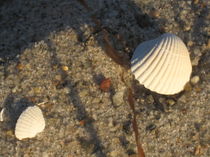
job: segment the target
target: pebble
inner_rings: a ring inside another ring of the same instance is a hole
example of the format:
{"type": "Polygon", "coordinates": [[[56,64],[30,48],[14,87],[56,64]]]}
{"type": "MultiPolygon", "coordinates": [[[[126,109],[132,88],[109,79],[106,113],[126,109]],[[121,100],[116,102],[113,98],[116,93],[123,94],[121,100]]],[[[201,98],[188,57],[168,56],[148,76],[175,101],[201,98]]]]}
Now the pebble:
{"type": "Polygon", "coordinates": [[[121,156],[121,152],[117,150],[115,150],[110,153],[110,157],[117,157],[121,156]]]}
{"type": "Polygon", "coordinates": [[[186,97],[185,95],[182,95],[179,99],[180,102],[185,103],[187,102],[186,97]]]}
{"type": "Polygon", "coordinates": [[[148,102],[152,104],[153,102],[154,104],[154,99],[152,95],[149,95],[147,98],[148,102]]]}
{"type": "Polygon", "coordinates": [[[35,87],[33,90],[35,94],[40,94],[42,89],[41,87],[35,87]]]}
{"type": "Polygon", "coordinates": [[[120,130],[121,126],[118,124],[110,128],[111,133],[112,132],[116,132],[114,131],[120,130]]]}
{"type": "Polygon", "coordinates": [[[193,85],[197,84],[198,83],[200,79],[199,76],[195,75],[197,76],[193,76],[190,81],[193,85]]]}
{"type": "Polygon", "coordinates": [[[79,96],[83,98],[87,96],[89,92],[90,91],[83,89],[85,90],[82,90],[79,94],[79,96]]]}
{"type": "Polygon", "coordinates": [[[49,157],[49,154],[47,152],[43,152],[42,155],[42,157],[49,157]]]}
{"type": "Polygon", "coordinates": [[[167,102],[169,105],[174,105],[175,103],[176,102],[172,99],[168,99],[167,102]]]}
{"type": "Polygon", "coordinates": [[[201,52],[200,52],[199,48],[195,48],[193,52],[196,56],[201,56],[201,52]]]}
{"type": "Polygon", "coordinates": [[[55,80],[60,81],[62,80],[62,76],[60,75],[56,75],[55,78],[55,80]]]}
{"type": "Polygon", "coordinates": [[[197,66],[199,63],[200,57],[195,57],[192,61],[192,66],[197,66]]]}
{"type": "Polygon", "coordinates": [[[150,11],[149,15],[154,18],[159,18],[160,16],[160,12],[158,10],[154,9],[150,11]]]}
{"type": "Polygon", "coordinates": [[[20,63],[19,62],[16,66],[16,69],[20,71],[24,69],[24,65],[20,63]]]}
{"type": "Polygon", "coordinates": [[[68,66],[63,65],[62,68],[63,71],[68,71],[69,70],[68,66]]]}
{"type": "Polygon", "coordinates": [[[12,89],[12,93],[16,93],[18,90],[18,86],[16,86],[12,89]]]}
{"type": "Polygon", "coordinates": [[[199,0],[193,0],[194,5],[195,4],[198,4],[199,0]]]}
{"type": "Polygon", "coordinates": [[[156,127],[156,125],[154,124],[150,124],[146,126],[146,131],[151,131],[155,129],[156,127]]]}
{"type": "Polygon", "coordinates": [[[108,127],[114,127],[114,125],[112,117],[108,119],[108,127]]]}
{"type": "Polygon", "coordinates": [[[194,151],[194,155],[201,155],[201,151],[202,153],[201,149],[201,145],[197,145],[199,146],[196,146],[194,151]]]}
{"type": "Polygon", "coordinates": [[[119,138],[115,137],[112,139],[112,143],[117,145],[121,144],[119,138]]]}
{"type": "Polygon", "coordinates": [[[190,31],[191,27],[190,25],[185,25],[184,27],[184,31],[190,31]]]}
{"type": "Polygon", "coordinates": [[[190,41],[187,42],[187,46],[191,47],[192,45],[193,47],[194,42],[190,40],[190,41]]]}
{"type": "Polygon", "coordinates": [[[114,105],[119,106],[125,103],[123,97],[124,97],[124,93],[125,89],[122,89],[118,91],[114,94],[113,99],[113,101],[114,105]]]}

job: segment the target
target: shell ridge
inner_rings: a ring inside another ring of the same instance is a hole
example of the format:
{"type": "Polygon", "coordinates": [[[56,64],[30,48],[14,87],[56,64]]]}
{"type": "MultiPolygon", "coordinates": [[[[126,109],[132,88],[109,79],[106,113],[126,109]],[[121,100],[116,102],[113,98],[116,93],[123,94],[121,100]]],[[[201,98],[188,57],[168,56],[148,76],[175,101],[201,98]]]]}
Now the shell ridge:
{"type": "MultiPolygon", "coordinates": [[[[164,77],[168,70],[170,62],[170,60],[172,57],[171,53],[167,53],[167,57],[165,62],[164,65],[164,70],[163,68],[159,74],[160,79],[161,77],[162,82],[165,82],[166,77],[165,79],[164,77]]],[[[159,81],[155,84],[157,85],[153,88],[159,90],[162,88],[160,81],[159,83],[159,81]]],[[[172,44],[173,46],[173,38],[170,38],[169,46],[170,48],[172,44]]],[[[163,83],[162,84],[163,86],[163,83]]]]}
{"type": "Polygon", "coordinates": [[[180,71],[178,75],[178,80],[177,84],[180,86],[183,86],[184,89],[184,86],[182,85],[182,81],[181,81],[183,78],[184,66],[183,68],[184,62],[184,60],[182,60],[182,62],[180,66],[180,68],[181,66],[180,71]]]}
{"type": "Polygon", "coordinates": [[[145,80],[143,79],[142,78],[145,78],[143,77],[147,76],[148,72],[144,72],[148,70],[153,61],[157,58],[158,55],[159,54],[154,52],[159,51],[159,48],[160,50],[163,42],[164,41],[161,41],[158,46],[153,49],[153,51],[149,52],[152,54],[150,58],[147,59],[144,64],[140,64],[143,66],[139,66],[138,69],[138,71],[140,67],[141,69],[141,74],[137,76],[139,77],[136,78],[140,79],[139,78],[142,77],[141,79],[141,80],[145,80]]]}
{"type": "MultiPolygon", "coordinates": [[[[147,49],[148,47],[147,51],[144,52],[148,52],[147,53],[143,59],[141,58],[143,57],[137,57],[135,63],[133,63],[132,70],[134,73],[141,67],[145,65],[144,64],[148,61],[147,60],[154,54],[152,53],[154,49],[157,49],[155,48],[159,45],[157,43],[155,44],[153,43],[148,45],[146,42],[142,47],[146,45],[147,49]],[[154,45],[152,44],[156,45],[151,49],[149,45],[154,45]],[[139,60],[139,64],[138,62],[139,60]]],[[[140,44],[139,49],[137,48],[136,52],[137,50],[137,52],[141,52],[140,49],[141,51],[141,46],[140,44]]],[[[156,41],[151,41],[154,42],[156,41]]]]}
{"type": "MultiPolygon", "coordinates": [[[[174,58],[173,57],[172,53],[169,53],[169,61],[164,72],[162,77],[162,81],[161,79],[162,83],[160,85],[159,83],[158,89],[163,92],[165,92],[165,88],[166,89],[168,84],[167,83],[170,76],[170,70],[171,66],[174,62],[174,60],[170,58],[174,58]],[[173,61],[170,62],[171,59],[173,61]]],[[[172,47],[174,44],[174,39],[172,38],[171,37],[172,41],[170,47],[170,52],[172,48],[172,47]]]]}
{"type": "Polygon", "coordinates": [[[165,51],[164,50],[167,45],[167,38],[162,44],[160,48],[157,52],[153,52],[156,53],[157,53],[156,59],[155,57],[154,59],[150,66],[147,70],[148,70],[147,76],[141,78],[143,83],[144,81],[146,86],[147,85],[149,87],[151,82],[154,77],[155,73],[156,75],[155,70],[156,70],[158,65],[165,53],[165,51]]]}
{"type": "MultiPolygon", "coordinates": [[[[171,72],[170,76],[174,76],[172,77],[167,81],[170,82],[171,82],[168,86],[167,90],[166,88],[167,91],[176,92],[177,86],[175,88],[171,88],[175,86],[175,81],[176,83],[179,78],[177,76],[177,70],[180,70],[180,61],[182,61],[182,58],[181,58],[176,54],[173,53],[172,56],[173,54],[175,58],[174,61],[174,65],[176,65],[176,67],[174,67],[171,71],[171,72]]],[[[179,45],[175,37],[174,46],[172,50],[172,52],[175,52],[179,51],[179,45]]]]}
{"type": "Polygon", "coordinates": [[[172,89],[170,89],[171,84],[172,84],[171,80],[174,79],[174,75],[171,74],[173,74],[175,69],[173,65],[175,65],[175,62],[176,64],[178,58],[176,54],[175,56],[174,53],[173,53],[176,46],[176,40],[177,39],[173,38],[173,43],[171,47],[171,55],[173,59],[171,62],[169,66],[170,67],[166,74],[165,75],[165,76],[167,80],[163,89],[163,92],[168,94],[172,89]],[[169,89],[171,90],[168,90],[169,89]]]}
{"type": "MultiPolygon", "coordinates": [[[[159,67],[159,69],[154,72],[154,76],[155,75],[149,85],[152,89],[156,89],[155,88],[157,85],[159,81],[162,77],[161,73],[166,66],[163,66],[169,61],[167,61],[169,53],[167,53],[163,52],[163,56],[161,62],[162,63],[158,65],[159,67]]],[[[168,46],[170,45],[172,41],[171,40],[173,39],[169,38],[167,43],[166,47],[170,47],[168,46]]]]}
{"type": "Polygon", "coordinates": [[[37,120],[38,120],[43,117],[40,109],[38,108],[36,108],[36,112],[32,112],[31,114],[31,118],[32,117],[37,120]]]}

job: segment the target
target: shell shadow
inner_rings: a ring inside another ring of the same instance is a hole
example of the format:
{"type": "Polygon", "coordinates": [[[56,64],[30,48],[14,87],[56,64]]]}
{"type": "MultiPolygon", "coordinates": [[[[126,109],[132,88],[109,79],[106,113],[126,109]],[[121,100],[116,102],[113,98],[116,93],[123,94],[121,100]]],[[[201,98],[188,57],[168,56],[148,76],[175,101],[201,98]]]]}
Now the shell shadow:
{"type": "Polygon", "coordinates": [[[5,108],[5,113],[4,111],[5,120],[3,121],[7,122],[7,125],[5,125],[6,128],[4,129],[8,130],[12,129],[13,131],[15,128],[15,127],[17,120],[22,112],[28,107],[30,106],[34,106],[35,105],[26,98],[18,98],[18,95],[11,94],[7,96],[3,104],[3,108],[5,108]]]}

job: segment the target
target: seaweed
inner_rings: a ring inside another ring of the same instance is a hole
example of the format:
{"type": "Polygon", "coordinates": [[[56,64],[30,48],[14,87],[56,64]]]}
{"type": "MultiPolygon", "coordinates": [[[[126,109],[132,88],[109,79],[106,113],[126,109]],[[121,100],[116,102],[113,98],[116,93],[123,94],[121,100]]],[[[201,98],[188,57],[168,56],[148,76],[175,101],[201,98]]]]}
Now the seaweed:
{"type": "MultiPolygon", "coordinates": [[[[92,14],[91,18],[94,23],[95,23],[96,27],[101,29],[103,34],[103,39],[104,49],[107,56],[111,58],[114,62],[122,67],[123,67],[122,81],[125,85],[126,86],[128,91],[127,96],[128,103],[132,111],[133,116],[132,125],[135,137],[137,147],[138,155],[136,156],[141,157],[145,157],[144,151],[141,144],[139,139],[139,135],[138,126],[136,118],[137,116],[135,110],[135,101],[131,86],[127,84],[123,77],[124,72],[128,72],[127,71],[130,67],[129,60],[127,60],[125,56],[121,56],[116,49],[112,46],[110,41],[109,40],[109,35],[108,31],[104,28],[102,26],[99,20],[93,15],[92,14]]],[[[88,10],[86,11],[90,11],[92,10],[88,5],[85,0],[77,0],[88,10]]]]}

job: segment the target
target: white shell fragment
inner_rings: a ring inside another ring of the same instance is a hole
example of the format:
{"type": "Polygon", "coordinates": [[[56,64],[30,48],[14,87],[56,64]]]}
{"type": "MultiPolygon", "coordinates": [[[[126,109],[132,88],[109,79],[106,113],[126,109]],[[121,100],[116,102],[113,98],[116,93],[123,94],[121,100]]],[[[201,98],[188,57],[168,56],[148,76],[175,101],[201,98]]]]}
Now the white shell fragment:
{"type": "Polygon", "coordinates": [[[42,112],[38,106],[30,106],[24,111],[22,113],[17,121],[15,131],[15,136],[20,140],[21,140],[25,138],[31,138],[37,136],[35,135],[43,131],[45,127],[45,121],[42,112]]]}
{"type": "Polygon", "coordinates": [[[180,38],[173,34],[166,33],[155,39],[144,42],[139,45],[134,52],[133,56],[131,60],[131,70],[137,80],[147,88],[151,90],[160,94],[170,95],[175,94],[179,92],[184,88],[185,84],[189,81],[192,70],[192,67],[190,59],[189,53],[185,45],[180,38]]]}
{"type": "Polygon", "coordinates": [[[2,108],[1,112],[0,113],[0,121],[3,122],[4,120],[4,116],[3,118],[4,114],[5,108],[2,108]]]}

